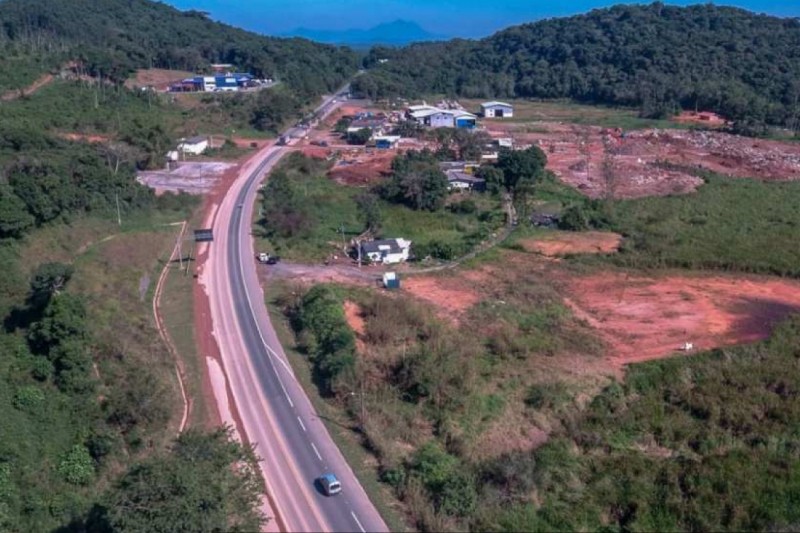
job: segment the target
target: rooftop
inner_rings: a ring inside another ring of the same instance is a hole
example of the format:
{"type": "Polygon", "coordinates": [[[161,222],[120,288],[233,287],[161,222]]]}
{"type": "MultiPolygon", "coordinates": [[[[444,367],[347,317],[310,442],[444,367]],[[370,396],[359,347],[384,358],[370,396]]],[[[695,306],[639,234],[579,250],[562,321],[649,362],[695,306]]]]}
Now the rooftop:
{"type": "Polygon", "coordinates": [[[481,104],[482,109],[483,108],[490,107],[514,107],[510,104],[498,101],[489,101],[491,102],[486,102],[481,104]]]}
{"type": "Polygon", "coordinates": [[[192,136],[194,137],[185,138],[181,140],[181,144],[197,144],[208,141],[208,138],[205,136],[192,136]]]}

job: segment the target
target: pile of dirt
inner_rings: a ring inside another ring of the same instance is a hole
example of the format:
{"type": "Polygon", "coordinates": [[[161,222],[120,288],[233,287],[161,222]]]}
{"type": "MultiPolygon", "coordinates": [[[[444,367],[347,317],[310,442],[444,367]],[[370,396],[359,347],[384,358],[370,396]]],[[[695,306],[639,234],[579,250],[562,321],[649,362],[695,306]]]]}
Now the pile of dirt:
{"type": "Polygon", "coordinates": [[[694,124],[706,127],[717,128],[728,126],[728,121],[723,117],[713,112],[705,111],[698,112],[692,111],[683,111],[677,116],[673,118],[673,121],[684,124],[694,124]]]}
{"type": "Polygon", "coordinates": [[[573,277],[566,282],[567,303],[577,316],[596,328],[609,347],[609,359],[618,369],[626,364],[765,339],[769,336],[775,324],[800,310],[800,282],[763,277],[681,276],[647,277],[606,272],[583,277],[573,277]],[[682,350],[690,342],[692,349],[682,350]]]}
{"type": "Polygon", "coordinates": [[[558,232],[550,232],[545,236],[519,241],[527,251],[539,253],[551,257],[563,256],[575,254],[605,254],[617,252],[622,240],[622,236],[616,233],[595,231],[585,232],[558,232]]]}

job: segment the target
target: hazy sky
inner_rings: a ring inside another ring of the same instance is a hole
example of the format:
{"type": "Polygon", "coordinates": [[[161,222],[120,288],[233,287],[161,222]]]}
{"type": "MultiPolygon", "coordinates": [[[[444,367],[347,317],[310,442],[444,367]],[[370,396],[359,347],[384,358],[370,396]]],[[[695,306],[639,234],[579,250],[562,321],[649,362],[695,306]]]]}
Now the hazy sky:
{"type": "MultiPolygon", "coordinates": [[[[487,35],[498,29],[511,25],[549,17],[580,13],[595,8],[621,3],[642,3],[633,2],[590,0],[329,0],[164,0],[178,8],[208,11],[214,19],[262,33],[282,33],[298,27],[325,29],[369,28],[382,22],[389,22],[400,18],[416,22],[432,33],[450,36],[474,37],[487,35]]],[[[800,0],[727,0],[714,3],[735,6],[779,16],[800,16],[800,0]]],[[[683,5],[699,2],[687,0],[673,0],[665,3],[683,5]]]]}

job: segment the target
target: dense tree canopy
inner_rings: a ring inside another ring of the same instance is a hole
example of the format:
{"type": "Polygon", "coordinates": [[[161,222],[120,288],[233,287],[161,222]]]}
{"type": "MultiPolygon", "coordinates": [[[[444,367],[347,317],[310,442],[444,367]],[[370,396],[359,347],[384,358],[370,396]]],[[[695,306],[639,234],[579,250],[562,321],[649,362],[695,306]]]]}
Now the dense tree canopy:
{"type": "Polygon", "coordinates": [[[800,21],[753,14],[743,10],[706,4],[681,8],[657,2],[646,6],[617,6],[567,18],[552,19],[510,28],[480,41],[455,40],[444,43],[415,44],[402,49],[374,48],[364,62],[372,71],[355,80],[354,88],[371,96],[413,95],[440,93],[470,97],[505,97],[570,98],[587,102],[640,106],[644,115],[661,116],[680,107],[712,109],[743,123],[772,123],[797,128],[800,96],[800,21]]]}
{"type": "Polygon", "coordinates": [[[95,527],[102,526],[105,521],[112,531],[147,532],[202,532],[225,531],[259,531],[265,520],[258,511],[261,495],[260,481],[252,452],[233,440],[227,431],[219,430],[208,435],[192,430],[181,435],[168,455],[146,460],[130,469],[120,480],[108,495],[107,515],[100,518],[100,524],[90,524],[95,527]]]}
{"type": "Polygon", "coordinates": [[[405,204],[413,209],[434,211],[442,207],[448,191],[448,185],[447,178],[439,167],[436,157],[428,150],[421,151],[410,151],[395,158],[392,163],[392,178],[381,186],[379,192],[384,199],[392,202],[405,204]]]}
{"type": "Polygon", "coordinates": [[[212,21],[203,13],[196,11],[181,12],[165,4],[143,0],[5,0],[0,3],[0,41],[25,41],[33,38],[49,44],[67,59],[82,61],[91,73],[116,80],[123,80],[136,68],[158,67],[195,71],[205,68],[211,63],[230,63],[261,77],[273,77],[286,83],[295,91],[303,96],[316,95],[334,89],[356,70],[356,55],[346,49],[323,45],[300,39],[285,39],[266,37],[212,21]]]}

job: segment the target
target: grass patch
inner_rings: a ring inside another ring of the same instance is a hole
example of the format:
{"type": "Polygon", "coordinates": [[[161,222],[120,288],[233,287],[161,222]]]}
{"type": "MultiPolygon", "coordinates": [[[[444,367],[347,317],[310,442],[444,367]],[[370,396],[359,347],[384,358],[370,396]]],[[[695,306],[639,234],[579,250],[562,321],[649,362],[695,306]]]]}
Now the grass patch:
{"type": "Polygon", "coordinates": [[[797,245],[797,236],[800,229],[800,183],[767,183],[754,180],[725,178],[706,174],[706,183],[695,194],[614,202],[603,207],[598,216],[605,220],[607,227],[625,236],[620,253],[613,257],[601,259],[633,267],[676,267],[694,269],[715,269],[794,276],[800,276],[800,249],[797,245]]]}
{"type": "MultiPolygon", "coordinates": [[[[514,106],[514,114],[513,118],[497,119],[484,119],[485,124],[500,123],[522,123],[538,121],[553,121],[612,128],[633,129],[665,128],[686,129],[690,126],[669,120],[644,119],[639,117],[639,111],[635,109],[594,105],[586,105],[563,100],[539,101],[524,99],[511,99],[505,101],[514,106]]],[[[469,110],[480,110],[480,104],[486,100],[462,98],[458,101],[469,110]]]]}

